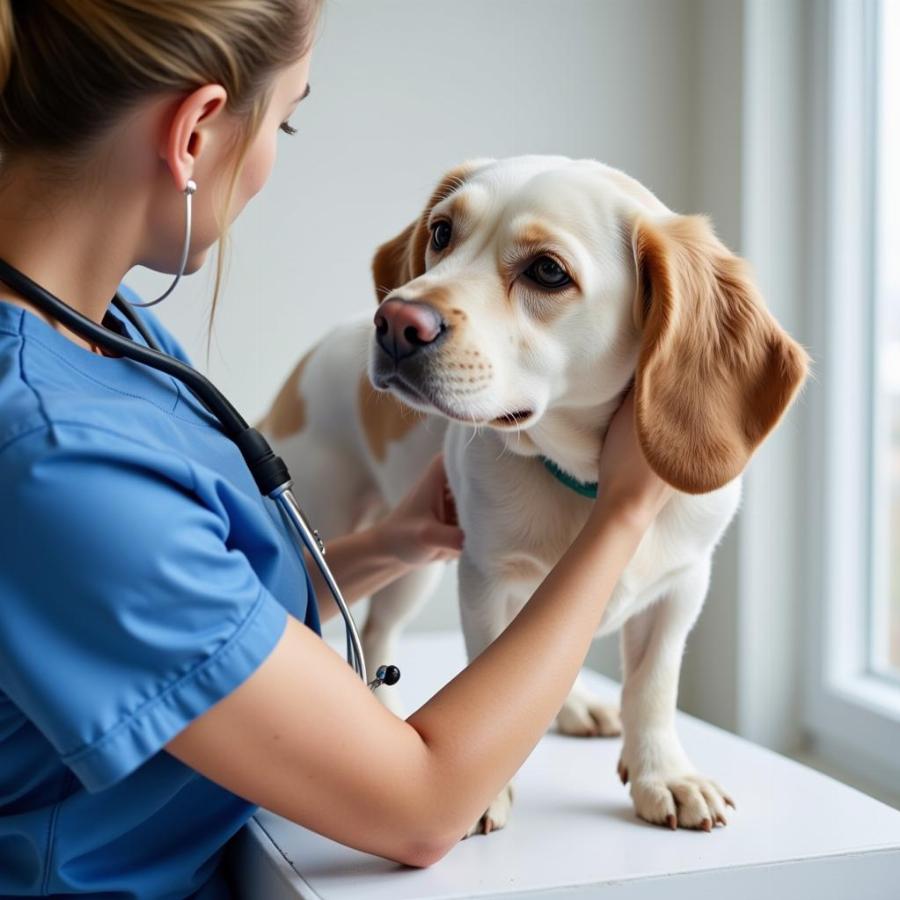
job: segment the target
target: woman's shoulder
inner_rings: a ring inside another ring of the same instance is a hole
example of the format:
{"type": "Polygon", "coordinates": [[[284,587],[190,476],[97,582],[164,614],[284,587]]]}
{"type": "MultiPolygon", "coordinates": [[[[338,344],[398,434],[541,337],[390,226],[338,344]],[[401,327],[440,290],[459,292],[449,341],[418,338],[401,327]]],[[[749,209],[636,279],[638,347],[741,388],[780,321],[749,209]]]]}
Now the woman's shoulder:
{"type": "Polygon", "coordinates": [[[12,440],[45,424],[45,417],[41,411],[39,395],[29,383],[25,373],[24,357],[24,317],[30,315],[23,307],[4,301],[0,301],[0,452],[12,440]]]}
{"type": "Polygon", "coordinates": [[[63,461],[118,463],[132,471],[175,472],[178,483],[191,483],[187,463],[152,437],[169,418],[179,394],[170,378],[124,361],[99,356],[75,344],[25,308],[0,301],[0,487],[7,491],[33,480],[63,461]]]}
{"type": "Polygon", "coordinates": [[[97,483],[105,487],[96,494],[100,502],[115,487],[120,492],[144,493],[149,497],[158,497],[161,488],[193,496],[196,483],[195,470],[188,458],[176,452],[149,445],[138,437],[88,420],[47,421],[32,416],[17,426],[6,428],[6,438],[0,444],[0,491],[9,505],[38,503],[39,507],[71,495],[77,504],[93,493],[96,486],[91,480],[97,472],[101,475],[97,483]]]}
{"type": "MultiPolygon", "coordinates": [[[[119,437],[125,439],[143,434],[150,443],[159,443],[152,438],[160,431],[159,417],[171,418],[176,408],[183,409],[175,381],[169,376],[126,359],[101,356],[75,344],[42,318],[20,306],[0,300],[0,455],[13,442],[34,431],[80,428],[118,432],[119,437]]],[[[135,307],[135,312],[141,323],[165,352],[189,364],[190,360],[171,333],[150,310],[135,307]]],[[[119,291],[125,300],[140,302],[139,295],[123,284],[119,291]]],[[[128,323],[125,330],[139,343],[145,343],[133,325],[128,323]]],[[[114,314],[122,322],[128,321],[122,312],[114,314]]]]}

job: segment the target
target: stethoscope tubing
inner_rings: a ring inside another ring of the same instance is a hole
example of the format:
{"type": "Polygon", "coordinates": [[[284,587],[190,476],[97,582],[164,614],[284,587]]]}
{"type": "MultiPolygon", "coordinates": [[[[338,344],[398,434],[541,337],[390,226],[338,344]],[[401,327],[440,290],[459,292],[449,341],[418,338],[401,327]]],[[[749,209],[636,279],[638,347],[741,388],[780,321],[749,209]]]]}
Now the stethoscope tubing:
{"type": "Polygon", "coordinates": [[[285,464],[272,450],[259,432],[253,429],[209,379],[185,363],[163,352],[128,303],[117,292],[112,302],[127,318],[149,345],[144,347],[96,323],[52,294],[0,258],[0,280],[35,304],[40,309],[83,338],[111,351],[170,375],[185,385],[220,423],[228,437],[238,445],[262,494],[271,498],[280,511],[301,562],[305,565],[301,545],[306,547],[326,582],[344,621],[347,641],[346,652],[347,662],[366,684],[366,666],[358,629],[334,577],[324,558],[325,547],[317,531],[311,528],[291,490],[292,480],[285,464]]]}
{"type": "MultiPolygon", "coordinates": [[[[350,665],[366,680],[366,671],[361,641],[355,621],[351,615],[330,569],[324,561],[324,545],[317,532],[310,527],[291,490],[291,484],[289,481],[268,495],[278,506],[288,528],[296,532],[313,557],[333,597],[335,598],[345,624],[346,640],[346,657],[350,665]],[[339,595],[342,599],[337,602],[339,595]]],[[[295,546],[299,546],[295,540],[295,546]]]]}

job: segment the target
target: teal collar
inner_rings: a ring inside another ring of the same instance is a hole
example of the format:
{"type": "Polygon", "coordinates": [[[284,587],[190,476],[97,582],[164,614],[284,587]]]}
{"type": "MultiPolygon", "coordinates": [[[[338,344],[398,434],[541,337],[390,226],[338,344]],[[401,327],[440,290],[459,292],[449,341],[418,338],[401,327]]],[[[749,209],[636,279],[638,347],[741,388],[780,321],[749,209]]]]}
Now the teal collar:
{"type": "Polygon", "coordinates": [[[581,495],[590,498],[597,498],[598,482],[583,482],[564,472],[558,465],[548,458],[541,455],[540,458],[547,470],[559,481],[567,487],[581,495]]]}

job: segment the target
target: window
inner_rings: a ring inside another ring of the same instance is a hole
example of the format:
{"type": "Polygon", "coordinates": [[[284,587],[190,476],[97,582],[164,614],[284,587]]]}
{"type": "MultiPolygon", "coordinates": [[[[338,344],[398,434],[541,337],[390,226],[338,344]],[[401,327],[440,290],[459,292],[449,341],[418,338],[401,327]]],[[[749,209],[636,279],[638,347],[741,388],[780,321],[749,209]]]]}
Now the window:
{"type": "Polygon", "coordinates": [[[810,133],[810,292],[808,300],[816,357],[808,454],[811,472],[808,490],[810,549],[808,569],[811,653],[806,724],[820,755],[895,794],[900,780],[900,646],[900,0],[830,0],[816,6],[821,16],[814,37],[818,51],[811,81],[813,97],[810,133]]]}
{"type": "Polygon", "coordinates": [[[879,46],[876,56],[875,153],[874,208],[876,225],[875,236],[875,271],[872,324],[873,366],[873,541],[872,550],[873,584],[870,624],[871,667],[874,672],[900,680],[900,2],[888,0],[878,7],[875,29],[879,46]]]}

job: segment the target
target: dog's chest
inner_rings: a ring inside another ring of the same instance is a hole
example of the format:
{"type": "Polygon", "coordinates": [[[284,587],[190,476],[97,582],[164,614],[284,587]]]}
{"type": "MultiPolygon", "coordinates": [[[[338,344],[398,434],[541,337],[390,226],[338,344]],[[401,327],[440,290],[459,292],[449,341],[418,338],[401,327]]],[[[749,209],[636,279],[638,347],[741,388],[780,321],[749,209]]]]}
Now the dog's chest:
{"type": "MultiPolygon", "coordinates": [[[[466,538],[466,552],[482,574],[494,583],[498,597],[505,597],[513,616],[563,555],[585,523],[594,501],[581,495],[552,476],[538,459],[479,452],[475,445],[453,447],[452,435],[448,445],[448,471],[466,538]]],[[[647,531],[611,596],[601,627],[603,633],[616,630],[624,621],[660,595],[675,574],[709,557],[738,505],[741,481],[737,480],[717,491],[701,496],[676,494],[647,531]]]]}

